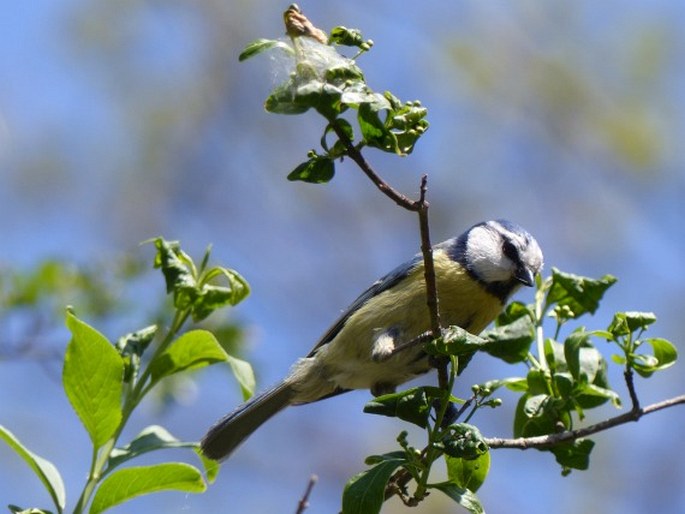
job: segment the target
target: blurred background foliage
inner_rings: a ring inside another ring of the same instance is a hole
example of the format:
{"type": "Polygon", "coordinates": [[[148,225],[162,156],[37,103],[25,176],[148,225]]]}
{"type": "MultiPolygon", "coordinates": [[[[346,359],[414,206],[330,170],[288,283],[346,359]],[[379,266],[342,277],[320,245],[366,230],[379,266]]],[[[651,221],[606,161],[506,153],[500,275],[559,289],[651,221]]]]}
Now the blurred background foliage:
{"type": "MultiPolygon", "coordinates": [[[[38,453],[60,465],[68,484],[80,487],[88,460],[85,437],[58,386],[60,357],[69,337],[61,321],[67,304],[113,339],[163,316],[162,278],[149,269],[153,251],[139,242],[158,235],[179,240],[196,256],[211,242],[215,261],[238,270],[251,283],[253,295],[229,316],[208,319],[228,345],[243,340],[243,355],[254,363],[262,388],[279,379],[298,356],[304,355],[339,312],[371,281],[418,250],[417,221],[380,196],[348,162],[328,187],[286,182],[285,176],[318,142],[323,120],[313,114],[297,117],[267,115],[261,103],[286,72],[278,59],[254,59],[239,65],[237,55],[251,39],[281,36],[283,6],[261,0],[249,2],[161,0],[38,0],[8,4],[0,33],[0,403],[0,420],[38,453]]],[[[324,30],[340,24],[359,28],[377,43],[360,61],[370,86],[428,106],[431,127],[411,156],[401,159],[368,150],[366,154],[385,178],[410,195],[417,193],[419,174],[428,172],[433,238],[440,241],[485,218],[507,217],[527,227],[542,244],[548,265],[592,277],[611,272],[620,279],[598,314],[597,326],[606,326],[615,310],[654,310],[661,319],[651,333],[681,342],[685,251],[685,146],[685,4],[677,1],[478,2],[299,2],[304,12],[324,30]]],[[[312,472],[320,475],[308,512],[335,512],[345,479],[362,468],[363,456],[392,447],[396,421],[361,415],[367,392],[357,392],[318,404],[287,411],[262,429],[225,465],[217,485],[201,496],[166,493],[134,502],[116,512],[201,512],[231,507],[234,512],[292,512],[312,472]]],[[[598,437],[590,471],[562,478],[550,457],[534,453],[494,452],[491,476],[479,493],[489,512],[683,512],[682,410],[672,409],[598,437]]],[[[166,397],[166,409],[151,404],[132,432],[159,419],[182,438],[197,439],[214,420],[239,402],[240,393],[226,372],[210,370],[166,397]]],[[[0,503],[33,503],[39,487],[6,448],[0,446],[0,503]]],[[[683,393],[682,363],[649,383],[637,383],[644,403],[683,393]]],[[[505,405],[477,422],[485,435],[510,435],[514,401],[505,395],[505,405]]],[[[497,362],[482,356],[473,363],[454,392],[465,395],[472,383],[502,375],[497,362]]],[[[453,512],[453,505],[436,497],[421,512],[453,512]]]]}

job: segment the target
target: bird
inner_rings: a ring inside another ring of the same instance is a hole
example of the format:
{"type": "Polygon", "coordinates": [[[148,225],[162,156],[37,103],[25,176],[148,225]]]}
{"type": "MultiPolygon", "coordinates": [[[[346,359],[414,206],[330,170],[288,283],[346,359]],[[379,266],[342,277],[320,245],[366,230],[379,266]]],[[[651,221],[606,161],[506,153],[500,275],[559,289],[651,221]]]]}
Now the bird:
{"type": "MultiPolygon", "coordinates": [[[[374,396],[394,392],[396,387],[430,370],[432,366],[422,345],[406,345],[431,328],[424,274],[423,256],[418,254],[375,282],[350,305],[325,333],[307,356],[298,360],[282,382],[254,397],[221,419],[211,427],[201,441],[202,454],[211,459],[221,461],[228,457],[249,436],[266,421],[286,407],[311,403],[355,389],[369,389],[374,396]]],[[[531,234],[519,225],[503,219],[476,223],[461,235],[432,246],[440,319],[443,326],[456,325],[476,335],[486,328],[500,313],[511,296],[522,286],[532,287],[543,266],[543,255],[539,244],[531,234]]]]}

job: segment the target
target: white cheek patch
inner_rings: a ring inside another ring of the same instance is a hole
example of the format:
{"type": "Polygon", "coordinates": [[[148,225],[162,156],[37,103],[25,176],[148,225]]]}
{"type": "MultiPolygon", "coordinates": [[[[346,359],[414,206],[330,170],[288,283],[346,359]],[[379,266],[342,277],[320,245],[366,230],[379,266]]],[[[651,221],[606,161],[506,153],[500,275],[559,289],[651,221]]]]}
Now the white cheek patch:
{"type": "Polygon", "coordinates": [[[482,280],[488,283],[502,281],[506,281],[511,279],[514,269],[514,264],[503,254],[501,246],[502,244],[501,237],[498,233],[486,227],[482,226],[473,229],[470,233],[468,239],[466,252],[468,260],[473,272],[482,280]]]}

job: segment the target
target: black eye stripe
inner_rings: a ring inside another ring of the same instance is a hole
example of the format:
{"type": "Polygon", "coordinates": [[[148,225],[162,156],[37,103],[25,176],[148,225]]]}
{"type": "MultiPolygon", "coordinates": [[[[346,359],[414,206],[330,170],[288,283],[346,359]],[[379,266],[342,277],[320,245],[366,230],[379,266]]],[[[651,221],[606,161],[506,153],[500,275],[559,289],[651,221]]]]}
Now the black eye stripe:
{"type": "Polygon", "coordinates": [[[505,239],[502,246],[502,250],[505,256],[506,256],[513,262],[517,264],[520,262],[520,257],[519,252],[516,246],[509,240],[505,239]]]}

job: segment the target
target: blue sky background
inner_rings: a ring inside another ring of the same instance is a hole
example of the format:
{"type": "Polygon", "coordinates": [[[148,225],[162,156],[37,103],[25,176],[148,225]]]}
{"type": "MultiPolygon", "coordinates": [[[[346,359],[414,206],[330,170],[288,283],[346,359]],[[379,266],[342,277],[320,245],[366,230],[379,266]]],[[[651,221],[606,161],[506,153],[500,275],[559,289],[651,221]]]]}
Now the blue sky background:
{"type": "MultiPolygon", "coordinates": [[[[318,142],[324,123],[314,113],[292,117],[265,114],[261,104],[281,76],[280,64],[264,56],[239,64],[236,56],[251,39],[282,35],[281,12],[288,6],[265,2],[114,2],[103,0],[38,0],[7,4],[0,28],[0,267],[25,270],[49,257],[84,265],[126,255],[151,260],[153,250],[138,243],[156,235],[178,240],[196,257],[212,242],[215,262],[238,269],[251,283],[253,294],[230,315],[247,328],[245,356],[254,364],[262,388],[279,380],[362,289],[418,250],[417,221],[381,196],[348,161],[339,165],[336,179],[326,187],[286,182],[285,177],[318,142]]],[[[604,328],[616,310],[650,310],[660,317],[650,334],[669,338],[680,347],[685,279],[684,135],[685,123],[685,4],[675,1],[481,2],[300,2],[301,8],[323,29],[342,24],[359,28],[377,45],[359,61],[371,86],[427,105],[431,127],[410,157],[402,159],[368,150],[367,156],[388,180],[410,196],[416,193],[420,174],[428,173],[433,238],[442,241],[480,220],[501,217],[518,221],[537,237],[545,253],[547,267],[597,277],[609,272],[620,279],[589,326],[604,328]]],[[[164,493],[115,508],[111,512],[293,512],[311,473],[320,475],[307,513],[337,512],[343,483],[362,468],[364,456],[394,449],[394,435],[406,426],[360,412],[370,394],[362,391],[282,413],[256,433],[224,466],[218,481],[204,496],[164,493]]],[[[677,407],[597,436],[590,470],[563,478],[551,456],[536,452],[494,451],[491,475],[479,493],[489,513],[685,511],[682,429],[685,413],[677,407]]],[[[0,362],[0,422],[62,470],[72,507],[90,461],[87,438],[59,386],[59,366],[21,358],[0,362]]],[[[180,438],[199,439],[209,425],[239,402],[239,391],[226,370],[210,368],[185,388],[178,404],[160,413],[152,401],[133,419],[128,438],[149,424],[160,423],[180,438]]],[[[164,293],[161,278],[152,273],[113,293],[132,307],[100,327],[111,339],[145,324],[164,293]]],[[[49,505],[36,479],[6,447],[0,446],[0,503],[49,505]]],[[[683,366],[679,364],[649,381],[637,380],[643,404],[684,393],[683,366]]],[[[484,356],[474,361],[454,391],[465,396],[474,382],[521,373],[484,356]]],[[[516,397],[505,393],[503,408],[482,414],[477,422],[486,435],[508,435],[516,397]]],[[[69,340],[58,314],[38,340],[61,350],[69,340]]],[[[433,493],[420,512],[454,512],[453,503],[433,493]]],[[[15,327],[0,317],[0,346],[13,338],[15,327]]],[[[615,414],[608,406],[587,419],[593,421],[615,414]]],[[[619,371],[611,382],[625,396],[619,371]]],[[[386,513],[404,511],[399,505],[387,504],[386,513]]]]}

